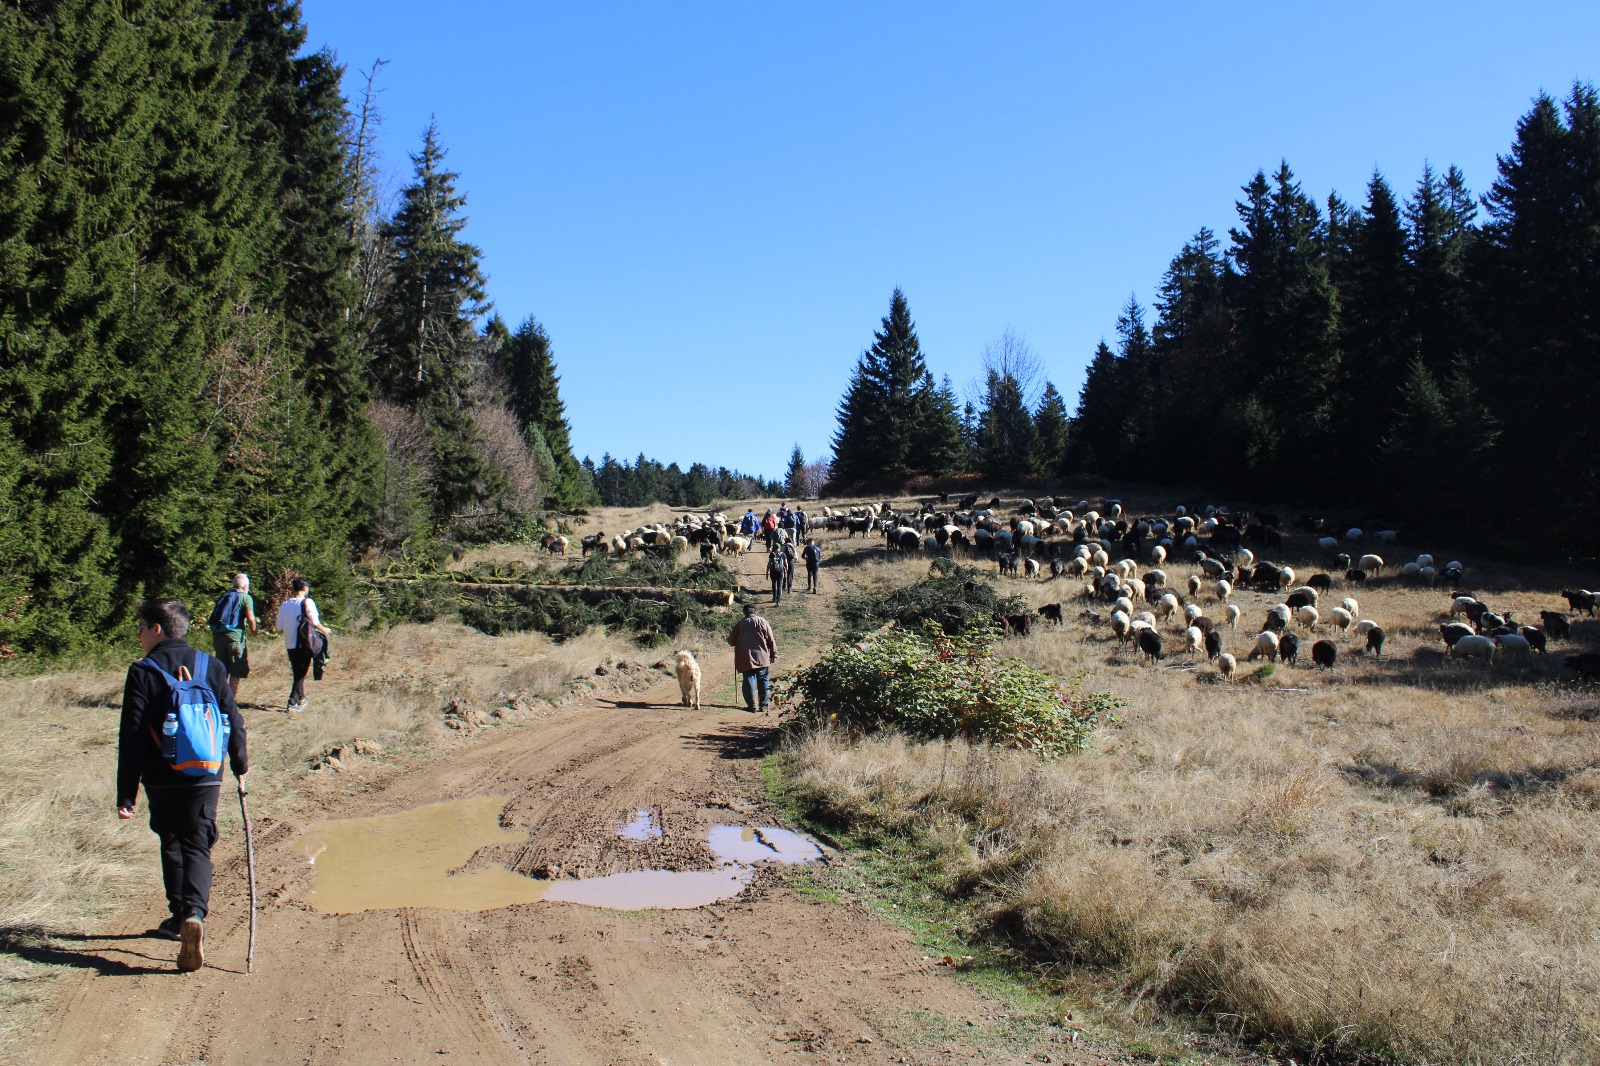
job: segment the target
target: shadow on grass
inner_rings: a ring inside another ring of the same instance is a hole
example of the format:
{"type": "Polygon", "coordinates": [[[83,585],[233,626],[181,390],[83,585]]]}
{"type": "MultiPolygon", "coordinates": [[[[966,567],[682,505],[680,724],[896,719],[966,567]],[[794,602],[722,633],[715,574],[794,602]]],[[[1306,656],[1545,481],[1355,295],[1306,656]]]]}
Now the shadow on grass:
{"type": "Polygon", "coordinates": [[[108,934],[102,935],[54,932],[37,926],[0,926],[0,953],[38,964],[96,970],[101,976],[134,976],[150,974],[179,973],[173,965],[160,957],[116,947],[105,947],[98,950],[76,950],[65,945],[73,942],[85,944],[147,939],[143,934],[108,934]],[[141,961],[131,962],[112,957],[118,955],[141,961]]]}

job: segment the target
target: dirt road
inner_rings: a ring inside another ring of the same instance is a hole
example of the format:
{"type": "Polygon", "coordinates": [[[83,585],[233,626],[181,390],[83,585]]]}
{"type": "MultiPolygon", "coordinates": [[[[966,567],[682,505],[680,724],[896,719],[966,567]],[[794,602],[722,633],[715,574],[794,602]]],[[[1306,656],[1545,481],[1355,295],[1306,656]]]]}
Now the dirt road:
{"type": "MultiPolygon", "coordinates": [[[[878,1063],[1063,1061],[1062,1047],[1043,1029],[1021,1039],[1005,1012],[925,957],[907,934],[861,906],[794,893],[777,868],[763,867],[746,890],[732,900],[693,909],[622,911],[541,900],[481,911],[410,907],[334,915],[319,912],[303,824],[272,820],[269,797],[259,797],[258,865],[264,898],[254,975],[245,976],[244,864],[237,839],[221,844],[213,913],[207,924],[208,966],[195,976],[174,973],[172,945],[138,936],[155,912],[146,906],[106,935],[83,937],[69,954],[80,969],[61,980],[31,1055],[38,1063],[228,1064],[436,1062],[599,1064],[761,1063],[784,1060],[878,1063]]],[[[709,827],[773,825],[773,813],[763,809],[760,757],[769,723],[727,703],[731,655],[704,662],[709,699],[699,713],[679,708],[676,685],[668,681],[629,700],[580,703],[534,726],[494,731],[480,742],[341,803],[330,818],[387,815],[461,797],[508,797],[499,824],[527,839],[480,848],[461,873],[499,865],[535,877],[592,877],[625,871],[708,869],[716,864],[705,842],[709,827]],[[617,835],[621,820],[645,810],[661,836],[635,840],[617,835]]],[[[828,610],[821,596],[773,612],[828,610]]],[[[764,554],[746,560],[746,583],[755,588],[764,554]]]]}

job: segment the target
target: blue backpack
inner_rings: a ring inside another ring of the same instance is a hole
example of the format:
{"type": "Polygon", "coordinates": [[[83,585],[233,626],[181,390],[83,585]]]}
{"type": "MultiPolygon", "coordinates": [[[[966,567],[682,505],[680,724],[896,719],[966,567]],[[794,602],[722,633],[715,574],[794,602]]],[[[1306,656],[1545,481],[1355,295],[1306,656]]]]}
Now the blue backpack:
{"type": "Polygon", "coordinates": [[[241,593],[237,590],[232,590],[218,599],[209,620],[209,627],[214,631],[219,632],[238,628],[242,601],[241,593]]]}
{"type": "Polygon", "coordinates": [[[197,651],[193,676],[180,679],[166,672],[150,658],[138,661],[157,672],[166,683],[170,699],[162,728],[159,732],[153,721],[148,727],[165,760],[174,771],[197,777],[220,773],[228,751],[231,732],[231,720],[220,708],[215,694],[206,680],[210,660],[206,653],[197,651]]]}

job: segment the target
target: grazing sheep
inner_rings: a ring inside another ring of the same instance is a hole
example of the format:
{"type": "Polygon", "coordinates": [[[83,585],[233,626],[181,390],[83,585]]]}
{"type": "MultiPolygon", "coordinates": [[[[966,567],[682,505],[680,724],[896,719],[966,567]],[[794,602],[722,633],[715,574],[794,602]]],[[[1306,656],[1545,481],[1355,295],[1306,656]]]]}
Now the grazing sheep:
{"type": "Polygon", "coordinates": [[[1170,617],[1179,610],[1179,602],[1177,596],[1171,593],[1162,595],[1155,608],[1160,618],[1164,620],[1170,617]]]}
{"type": "Polygon", "coordinates": [[[1031,579],[1036,579],[1039,574],[1040,568],[1038,560],[1029,557],[1024,564],[1024,570],[1025,576],[1031,579]]]}
{"type": "Polygon", "coordinates": [[[1232,584],[1226,580],[1219,580],[1214,587],[1217,600],[1223,603],[1227,603],[1232,591],[1232,584]]]}
{"type": "Polygon", "coordinates": [[[1157,587],[1164,586],[1166,581],[1166,575],[1164,571],[1159,569],[1153,569],[1146,572],[1143,579],[1148,586],[1153,587],[1157,587]]]}
{"type": "Polygon", "coordinates": [[[1386,637],[1384,630],[1380,627],[1374,626],[1366,632],[1366,650],[1374,652],[1376,658],[1381,658],[1382,647],[1386,637]]]}
{"type": "Polygon", "coordinates": [[[1319,640],[1312,646],[1312,657],[1315,664],[1318,668],[1332,670],[1336,662],[1338,651],[1334,642],[1330,640],[1319,640]]]}
{"type": "Polygon", "coordinates": [[[1190,596],[1198,596],[1200,592],[1202,584],[1201,578],[1197,575],[1192,575],[1188,578],[1187,585],[1190,596]]]}
{"type": "Polygon", "coordinates": [[[1258,634],[1254,649],[1248,658],[1252,661],[1258,657],[1265,657],[1270,662],[1276,661],[1279,650],[1279,639],[1275,633],[1265,630],[1258,634]]]}
{"type": "Polygon", "coordinates": [[[1564,656],[1562,667],[1576,671],[1584,682],[1600,679],[1600,653],[1582,653],[1584,654],[1564,656]]]}
{"type": "Polygon", "coordinates": [[[1473,609],[1478,602],[1473,596],[1457,596],[1453,597],[1450,612],[1450,618],[1461,616],[1471,618],[1473,609]]]}
{"type": "Polygon", "coordinates": [[[1140,650],[1152,663],[1161,660],[1164,654],[1160,637],[1154,630],[1143,629],[1138,632],[1137,642],[1140,650]]]}
{"type": "Polygon", "coordinates": [[[1130,620],[1128,615],[1120,611],[1114,611],[1111,616],[1110,623],[1113,632],[1120,643],[1126,643],[1130,630],[1130,620]]]}
{"type": "Polygon", "coordinates": [[[607,536],[601,531],[594,534],[582,537],[580,541],[581,555],[586,557],[592,552],[598,552],[604,554],[607,549],[607,536]]]}
{"type": "Polygon", "coordinates": [[[1450,648],[1451,659],[1472,658],[1480,658],[1487,664],[1492,665],[1496,646],[1490,637],[1476,635],[1469,635],[1458,638],[1450,648]]]}
{"type": "Polygon", "coordinates": [[[1154,614],[1147,610],[1136,613],[1133,617],[1133,623],[1141,623],[1150,628],[1154,628],[1156,621],[1154,614]]]}
{"type": "Polygon", "coordinates": [[[1575,590],[1563,589],[1559,594],[1568,600],[1570,609],[1575,613],[1582,611],[1591,616],[1595,616],[1597,599],[1600,599],[1595,592],[1581,589],[1575,590]]]}
{"type": "Polygon", "coordinates": [[[570,542],[566,536],[547,534],[542,539],[542,547],[551,554],[565,555],[570,542]]]}
{"type": "Polygon", "coordinates": [[[1453,649],[1454,645],[1463,639],[1474,635],[1471,627],[1462,623],[1447,623],[1439,627],[1441,637],[1445,643],[1453,649]]]}
{"type": "Polygon", "coordinates": [[[1312,606],[1319,606],[1320,600],[1320,595],[1317,589],[1308,585],[1302,585],[1291,591],[1291,595],[1295,594],[1299,594],[1306,597],[1306,603],[1312,606]]]}
{"type": "Polygon", "coordinates": [[[1360,611],[1358,601],[1353,597],[1346,597],[1341,600],[1339,606],[1350,613],[1352,617],[1360,616],[1360,611]]]}
{"type": "Polygon", "coordinates": [[[1342,607],[1335,607],[1330,610],[1330,622],[1343,632],[1347,632],[1354,620],[1352,614],[1342,607]]]}
{"type": "Polygon", "coordinates": [[[1290,612],[1288,607],[1282,603],[1269,610],[1263,629],[1278,632],[1287,629],[1290,621],[1290,612]]]}
{"type": "Polygon", "coordinates": [[[1291,586],[1295,582],[1296,576],[1295,572],[1291,567],[1285,566],[1278,571],[1277,579],[1279,589],[1291,586]]]}
{"type": "Polygon", "coordinates": [[[1231,681],[1237,669],[1237,662],[1234,656],[1228,653],[1222,653],[1217,658],[1217,666],[1218,670],[1226,680],[1231,681]]]}
{"type": "Polygon", "coordinates": [[[1157,543],[1151,550],[1150,556],[1153,566],[1160,567],[1165,561],[1167,554],[1165,547],[1157,543]]]}
{"type": "Polygon", "coordinates": [[[1539,628],[1528,626],[1520,626],[1517,633],[1525,639],[1533,650],[1545,655],[1548,655],[1545,631],[1539,628]]]}
{"type": "Polygon", "coordinates": [[[1186,644],[1186,650],[1191,658],[1204,649],[1205,634],[1198,628],[1192,626],[1185,630],[1186,644]]]}
{"type": "Polygon", "coordinates": [[[1203,613],[1200,607],[1194,604],[1187,604],[1183,610],[1184,620],[1186,624],[1192,625],[1203,613]]]}
{"type": "Polygon", "coordinates": [[[724,544],[722,549],[725,554],[732,554],[736,559],[751,549],[753,542],[751,538],[737,536],[728,538],[724,544]]]}
{"type": "Polygon", "coordinates": [[[1038,613],[1042,618],[1060,625],[1063,621],[1062,604],[1058,602],[1056,603],[1046,604],[1038,608],[1038,613]]]}
{"type": "Polygon", "coordinates": [[[1133,613],[1133,603],[1128,597],[1118,597],[1114,602],[1114,609],[1119,610],[1131,617],[1133,613]]]}
{"type": "Polygon", "coordinates": [[[1297,664],[1300,645],[1300,640],[1295,634],[1286,632],[1279,639],[1279,660],[1287,664],[1292,665],[1297,664]]]}
{"type": "Polygon", "coordinates": [[[1311,577],[1307,582],[1308,586],[1322,593],[1328,592],[1332,586],[1332,579],[1330,575],[1318,572],[1311,577]]]}
{"type": "Polygon", "coordinates": [[[1213,631],[1205,633],[1203,637],[1206,654],[1208,659],[1215,660],[1221,652],[1222,644],[1221,634],[1213,631]]]}
{"type": "Polygon", "coordinates": [[[1570,635],[1570,621],[1567,616],[1558,612],[1541,611],[1540,615],[1544,628],[1550,637],[1557,639],[1568,639],[1570,635]]]}
{"type": "Polygon", "coordinates": [[[1345,576],[1346,580],[1353,584],[1363,584],[1367,580],[1368,574],[1367,570],[1356,568],[1345,570],[1345,576]]]}
{"type": "Polygon", "coordinates": [[[1235,553],[1235,557],[1236,565],[1241,568],[1248,568],[1254,566],[1255,558],[1253,552],[1246,548],[1241,547],[1235,553]]]}
{"type": "Polygon", "coordinates": [[[1380,574],[1385,564],[1383,558],[1374,554],[1361,555],[1355,566],[1371,574],[1380,574]]]}
{"type": "Polygon", "coordinates": [[[670,548],[675,555],[687,549],[689,543],[688,538],[681,536],[673,536],[669,542],[670,548]]]}
{"type": "Polygon", "coordinates": [[[676,653],[675,672],[680,687],[681,705],[696,710],[700,710],[701,680],[701,670],[692,653],[686,649],[676,653]]]}
{"type": "Polygon", "coordinates": [[[1283,602],[1292,610],[1298,610],[1305,607],[1314,607],[1316,601],[1302,590],[1297,590],[1290,593],[1283,602]]]}
{"type": "Polygon", "coordinates": [[[1512,665],[1527,667],[1532,666],[1530,642],[1522,635],[1508,633],[1495,636],[1493,640],[1498,649],[1498,658],[1509,659],[1512,665]]]}
{"type": "Polygon", "coordinates": [[[1336,537],[1326,536],[1318,539],[1318,547],[1325,552],[1331,554],[1336,553],[1340,545],[1340,541],[1336,537]]]}
{"type": "Polygon", "coordinates": [[[1299,610],[1296,616],[1297,623],[1304,629],[1315,629],[1320,622],[1320,615],[1315,607],[1303,606],[1299,610]]]}
{"type": "Polygon", "coordinates": [[[1376,622],[1366,619],[1362,619],[1356,623],[1356,635],[1363,638],[1371,629],[1378,627],[1376,622]]]}
{"type": "Polygon", "coordinates": [[[1241,613],[1240,609],[1237,605],[1229,604],[1226,609],[1226,618],[1228,625],[1232,628],[1236,629],[1241,613]]]}

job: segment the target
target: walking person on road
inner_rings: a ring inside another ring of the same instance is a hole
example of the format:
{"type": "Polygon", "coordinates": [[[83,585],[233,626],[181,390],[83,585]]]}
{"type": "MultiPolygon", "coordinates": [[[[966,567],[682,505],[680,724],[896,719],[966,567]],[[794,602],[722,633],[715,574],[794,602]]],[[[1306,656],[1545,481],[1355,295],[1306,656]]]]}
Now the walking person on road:
{"type": "Polygon", "coordinates": [[[773,550],[777,535],[778,521],[777,517],[772,510],[768,509],[761,521],[761,530],[766,539],[769,552],[773,550]]]}
{"type": "Polygon", "coordinates": [[[782,543],[780,550],[784,565],[784,583],[783,592],[792,593],[796,560],[796,551],[794,545],[789,539],[785,538],[782,543]]]}
{"type": "Polygon", "coordinates": [[[181,942],[176,966],[189,973],[203,965],[203,923],[207,915],[213,872],[211,850],[217,839],[216,816],[225,757],[243,792],[248,768],[245,728],[229,686],[229,676],[222,663],[185,643],[191,616],[177,599],[141,600],[137,608],[139,642],[146,656],[129,667],[123,692],[116,783],[116,806],[119,819],[133,819],[140,783],[144,786],[151,830],[159,837],[162,873],[169,914],[149,935],[181,942]],[[189,722],[205,727],[189,730],[189,722]]]}
{"type": "Polygon", "coordinates": [[[769,554],[767,565],[767,575],[771,583],[774,606],[780,605],[785,588],[788,572],[782,547],[773,549],[769,554]]]}
{"type": "Polygon", "coordinates": [[[239,572],[233,579],[234,589],[219,598],[212,611],[208,624],[212,634],[215,654],[227,671],[229,687],[236,702],[242,681],[249,676],[247,633],[254,634],[258,629],[248,575],[239,572]]]}
{"type": "Polygon", "coordinates": [[[816,594],[819,590],[819,570],[822,553],[814,538],[809,538],[801,554],[806,568],[807,578],[807,591],[816,594]]]}
{"type": "Polygon", "coordinates": [[[294,595],[280,606],[277,617],[277,628],[284,636],[286,649],[293,677],[287,708],[292,713],[303,711],[307,704],[304,689],[304,680],[311,667],[319,643],[316,634],[324,638],[331,636],[331,631],[321,623],[317,606],[309,596],[309,582],[302,577],[295,577],[292,584],[294,595]]]}
{"type": "Polygon", "coordinates": [[[770,687],[769,668],[776,659],[776,647],[773,632],[767,620],[758,614],[754,604],[744,606],[744,617],[734,628],[727,639],[735,652],[735,667],[741,678],[741,688],[746,711],[754,712],[768,712],[770,687]]]}

